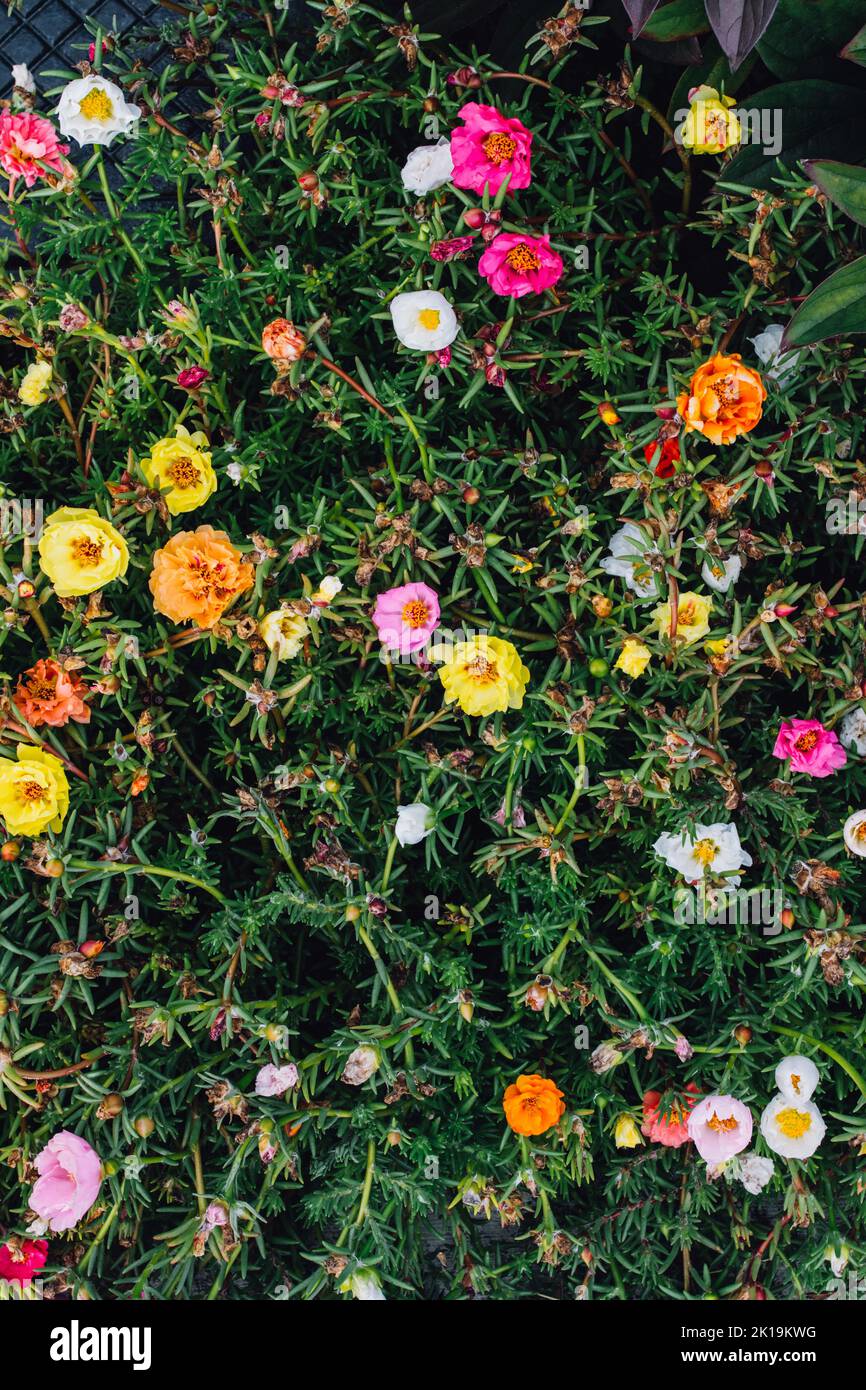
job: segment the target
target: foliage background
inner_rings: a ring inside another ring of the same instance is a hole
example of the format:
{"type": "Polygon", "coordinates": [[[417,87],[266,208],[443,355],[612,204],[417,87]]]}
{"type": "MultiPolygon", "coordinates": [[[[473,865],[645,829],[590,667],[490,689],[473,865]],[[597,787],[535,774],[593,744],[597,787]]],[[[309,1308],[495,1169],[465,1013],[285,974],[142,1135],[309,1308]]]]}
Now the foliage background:
{"type": "MultiPolygon", "coordinates": [[[[8,493],[114,511],[133,552],[126,583],[105,591],[102,611],[59,604],[23,546],[6,548],[3,675],[10,684],[47,649],[81,661],[84,679],[119,678],[117,692],[94,701],[92,722],[51,740],[81,772],[60,841],[2,866],[0,1043],[15,1052],[20,1080],[2,1091],[3,1232],[24,1230],[31,1157],[63,1126],[88,1137],[108,1167],[99,1206],[73,1236],[51,1241],[53,1288],[112,1298],[339,1296],[328,1257],[377,1268],[389,1297],[597,1298],[800,1297],[825,1290],[827,1241],[844,1239],[862,1260],[862,870],[844,854],[840,825],[866,791],[859,760],[829,782],[783,784],[771,748],[780,716],[813,714],[831,725],[862,700],[864,613],[860,592],[861,536],[827,537],[826,500],[863,486],[862,338],[841,336],[807,351],[785,392],[772,382],[760,428],[720,454],[691,435],[676,479],[656,479],[642,452],[697,365],[721,344],[750,358],[749,336],[788,316],[816,284],[862,251],[862,230],[819,195],[796,159],[845,154],[832,130],[779,166],[678,158],[661,127],[710,63],[742,101],[781,75],[760,51],[734,77],[702,30],[629,44],[620,7],[598,8],[558,59],[539,36],[546,15],[502,14],[495,62],[471,46],[477,6],[442,24],[419,11],[418,65],[411,71],[386,18],[366,5],[310,9],[322,50],[293,13],[216,3],[163,21],[158,46],[127,37],[102,63],[147,109],[139,140],[122,149],[110,205],[91,150],[72,154],[89,199],[37,187],[14,207],[30,257],[5,243],[2,473],[8,493]],[[398,181],[405,154],[427,137],[431,93],[445,134],[466,97],[496,102],[535,131],[533,185],[503,206],[504,225],[547,227],[568,265],[554,300],[521,302],[499,352],[506,388],[489,387],[475,357],[506,312],[468,261],[434,264],[429,242],[454,233],[469,197],[447,188],[417,207],[398,181]],[[616,1151],[611,1126],[646,1090],[729,1089],[761,1111],[778,1058],[800,1046],[819,1061],[828,1140],[809,1165],[783,1164],[762,1198],[708,1183],[692,1149],[616,1151]],[[259,559],[255,592],[234,611],[226,637],[190,639],[154,615],[146,578],[166,531],[148,497],[106,491],[180,420],[211,433],[220,489],[196,519],[224,527],[259,559]],[[598,564],[623,518],[655,520],[668,578],[693,589],[706,536],[747,560],[735,597],[715,599],[712,637],[752,633],[723,677],[698,650],[675,654],[653,637],[654,663],[640,683],[588,673],[647,618],[598,564]],[[444,710],[433,673],[380,663],[369,608],[380,589],[421,577],[441,592],[444,619],[514,640],[533,675],[523,710],[482,722],[444,710]],[[674,923],[674,877],[651,853],[661,830],[732,817],[755,860],[748,886],[784,889],[797,919],[789,932],[674,923]],[[387,297],[420,284],[440,286],[460,309],[465,334],[431,398],[426,363],[397,348],[387,297]],[[257,659],[246,618],[313,587],[329,572],[345,582],[303,657],[276,672],[257,659]],[[564,1131],[522,1143],[503,1126],[501,1092],[523,1070],[554,1077],[570,1106],[564,1131]],[[260,328],[279,313],[320,328],[288,394],[274,394],[260,328]],[[283,1103],[252,1095],[273,1025],[286,1025],[303,1088],[283,1103]],[[284,139],[252,133],[267,77],[279,69],[320,105],[282,111],[284,139]],[[20,417],[13,391],[36,347],[52,357],[64,397],[20,417]],[[422,847],[392,852],[396,805],[415,799],[437,806],[440,828],[422,847]],[[58,943],[106,940],[95,979],[58,972],[58,943]],[[362,1041],[379,1047],[383,1066],[361,1091],[339,1080],[348,1054],[362,1041]],[[797,893],[797,863],[818,859],[840,875],[821,899],[797,893]],[[228,1203],[232,1230],[193,1249],[206,1201],[228,1203]],[[596,1075],[577,1025],[590,1042],[626,1041],[624,1065],[596,1075]],[[199,401],[175,386],[176,371],[198,361],[213,373],[199,401]],[[196,305],[197,327],[178,333],[161,315],[172,297],[196,305]],[[59,309],[79,302],[100,330],[63,336],[59,309]],[[768,591],[798,606],[788,624],[761,624],[768,591]],[[538,973],[559,985],[540,1014],[523,1003],[538,973]],[[274,710],[261,716],[246,696],[256,678],[278,693],[274,710]],[[446,75],[468,62],[483,76],[478,91],[447,85],[446,75]],[[742,488],[728,516],[711,511],[719,479],[742,488]],[[521,799],[525,829],[493,820],[506,795],[521,799]],[[328,199],[317,209],[296,181],[313,168],[328,199]],[[226,1085],[229,1113],[216,1116],[207,1092],[226,1085]],[[671,755],[672,731],[696,750],[686,763],[671,755]],[[696,1050],[684,1065],[672,1051],[678,1029],[696,1050]],[[37,872],[47,854],[63,858],[61,879],[37,872]],[[15,574],[37,583],[35,603],[19,599],[15,574]],[[267,1166],[258,1157],[263,1129],[278,1150],[267,1166]],[[119,1092],[122,1113],[100,1119],[100,1104],[119,1092]],[[608,399],[621,417],[612,430],[597,415],[608,399]]],[[[835,38],[801,60],[807,74],[842,64],[835,38]]],[[[866,16],[842,4],[829,7],[850,39],[866,16]]],[[[803,4],[783,2],[774,25],[796,26],[803,4]]],[[[862,100],[863,70],[846,61],[844,84],[862,100]]]]}

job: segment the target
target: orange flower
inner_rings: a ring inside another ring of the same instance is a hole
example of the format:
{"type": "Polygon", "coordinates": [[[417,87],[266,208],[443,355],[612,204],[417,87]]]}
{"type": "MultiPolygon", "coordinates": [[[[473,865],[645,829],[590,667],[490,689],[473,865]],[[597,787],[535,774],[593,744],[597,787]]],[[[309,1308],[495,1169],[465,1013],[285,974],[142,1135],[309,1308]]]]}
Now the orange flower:
{"type": "Polygon", "coordinates": [[[685,423],[685,432],[696,430],[702,433],[714,444],[729,444],[740,435],[751,431],[760,420],[766,393],[758,372],[743,365],[739,354],[730,355],[716,354],[698,368],[691,381],[690,392],[681,394],[677,399],[677,409],[685,423]]]}
{"type": "Polygon", "coordinates": [[[176,622],[191,621],[201,628],[213,627],[236,597],[253,586],[253,565],[246,562],[225,533],[203,524],[194,531],[177,533],[155,554],[149,584],[156,611],[176,622]]]}
{"type": "Polygon", "coordinates": [[[284,362],[295,362],[300,360],[307,346],[306,339],[292,323],[284,318],[279,318],[266,325],[262,334],[262,347],[266,354],[276,360],[284,362]]]}
{"type": "Polygon", "coordinates": [[[44,725],[61,728],[71,720],[81,723],[89,723],[91,712],[81,696],[89,693],[85,684],[73,673],[64,671],[53,659],[40,659],[34,666],[23,673],[13,695],[14,703],[26,721],[34,728],[44,725]]]}
{"type": "Polygon", "coordinates": [[[537,1074],[519,1076],[517,1080],[506,1089],[503,1100],[503,1106],[507,1122],[514,1132],[524,1135],[540,1135],[556,1124],[566,1109],[562,1098],[563,1093],[551,1081],[537,1074]]]}

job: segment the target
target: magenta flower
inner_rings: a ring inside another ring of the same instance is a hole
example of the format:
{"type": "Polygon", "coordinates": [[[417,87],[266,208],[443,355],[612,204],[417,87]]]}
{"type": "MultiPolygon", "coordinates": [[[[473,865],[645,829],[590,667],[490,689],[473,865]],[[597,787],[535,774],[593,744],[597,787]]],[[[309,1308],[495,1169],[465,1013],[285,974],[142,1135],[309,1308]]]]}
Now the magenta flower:
{"type": "Polygon", "coordinates": [[[539,293],[555,285],[563,273],[564,266],[561,258],[551,247],[547,236],[535,237],[512,233],[499,233],[488,246],[481,257],[478,265],[479,273],[488,280],[491,288],[497,294],[519,298],[531,293],[539,293]]]}
{"type": "Polygon", "coordinates": [[[255,1082],[255,1094],[262,1096],[271,1097],[275,1096],[280,1097],[299,1084],[299,1073],[296,1065],[292,1063],[279,1067],[269,1063],[263,1066],[257,1074],[255,1082]]]}
{"type": "Polygon", "coordinates": [[[827,777],[847,763],[847,755],[835,732],[828,730],[817,720],[795,718],[781,723],[772,754],[781,759],[790,759],[791,770],[819,778],[827,777]]]}
{"type": "Polygon", "coordinates": [[[38,1273],[47,1261],[48,1243],[44,1240],[17,1239],[13,1242],[8,1242],[0,1247],[0,1281],[16,1281],[23,1285],[29,1285],[34,1275],[38,1273]]]}
{"type": "Polygon", "coordinates": [[[210,377],[210,372],[202,366],[195,365],[179,372],[176,378],[177,384],[184,389],[192,391],[197,389],[210,377]]]}
{"type": "Polygon", "coordinates": [[[391,650],[399,651],[403,655],[414,652],[425,646],[438,623],[440,614],[438,596],[432,588],[422,583],[411,583],[387,590],[377,597],[372,616],[380,641],[391,650]]]}
{"type": "Polygon", "coordinates": [[[474,235],[466,235],[433,242],[430,247],[430,255],[433,260],[439,262],[448,262],[462,255],[472,247],[474,240],[474,235]]]}
{"type": "Polygon", "coordinates": [[[12,181],[21,176],[29,189],[39,177],[44,177],[46,168],[64,174],[66,166],[62,156],[69,152],[69,146],[60,143],[51,122],[30,112],[12,113],[4,109],[0,114],[0,164],[12,181]]]}
{"type": "Polygon", "coordinates": [[[457,114],[465,123],[452,131],[450,141],[453,168],[452,179],[454,186],[482,194],[487,184],[492,195],[497,193],[506,177],[510,175],[509,191],[527,188],[531,181],[530,153],[533,136],[519,119],[505,117],[494,107],[476,103],[466,103],[457,114]]]}
{"type": "Polygon", "coordinates": [[[689,1138],[693,1140],[700,1155],[709,1163],[723,1162],[746,1148],[751,1138],[753,1127],[751,1112],[745,1104],[730,1095],[710,1095],[696,1105],[689,1115],[687,1125],[689,1138]]]}
{"type": "Polygon", "coordinates": [[[63,1130],[54,1135],[35,1159],[35,1167],[40,1176],[34,1185],[30,1200],[31,1207],[48,1225],[49,1229],[55,1232],[69,1230],[77,1224],[96,1202],[101,1183],[101,1162],[97,1153],[86,1141],[70,1131],[63,1130]]]}

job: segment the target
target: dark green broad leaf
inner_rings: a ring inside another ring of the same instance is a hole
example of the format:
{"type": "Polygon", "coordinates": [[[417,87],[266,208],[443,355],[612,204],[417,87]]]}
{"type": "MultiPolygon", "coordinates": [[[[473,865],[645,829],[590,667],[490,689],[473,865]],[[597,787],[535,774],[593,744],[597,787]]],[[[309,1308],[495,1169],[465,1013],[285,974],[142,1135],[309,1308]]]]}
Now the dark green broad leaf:
{"type": "Polygon", "coordinates": [[[759,55],[771,72],[781,80],[790,80],[799,76],[820,77],[826,75],[825,70],[836,68],[837,77],[842,66],[838,60],[839,50],[850,35],[858,5],[849,0],[779,0],[778,9],[768,29],[758,44],[759,55]]]}
{"type": "Polygon", "coordinates": [[[785,329],[780,350],[814,344],[835,336],[866,333],[866,257],[862,257],[833,274],[812,292],[796,312],[785,329]]]}
{"type": "Polygon", "coordinates": [[[714,33],[727,57],[732,69],[736,70],[756,45],[768,27],[776,9],[779,0],[705,0],[707,15],[714,33]]]}
{"type": "Polygon", "coordinates": [[[855,35],[845,46],[841,51],[840,56],[866,67],[866,25],[855,34],[855,35]]]}
{"type": "Polygon", "coordinates": [[[866,102],[861,91],[842,84],[808,79],[802,81],[778,84],[750,96],[741,109],[748,113],[748,138],[725,172],[724,181],[766,187],[776,171],[776,160],[780,159],[786,168],[793,168],[801,161],[811,157],[834,159],[849,156],[852,150],[866,147],[866,102]],[[777,150],[773,134],[780,138],[782,148],[777,150]],[[761,138],[761,128],[768,138],[761,138]]]}
{"type": "Polygon", "coordinates": [[[862,225],[866,225],[866,168],[828,160],[809,160],[804,163],[805,175],[820,188],[832,202],[850,217],[862,225]]]}
{"type": "Polygon", "coordinates": [[[642,31],[659,4],[659,0],[622,0],[631,22],[632,36],[637,37],[642,31]]]}
{"type": "Polygon", "coordinates": [[[664,43],[691,37],[708,31],[709,25],[702,0],[672,0],[656,10],[643,28],[642,37],[664,43]]]}

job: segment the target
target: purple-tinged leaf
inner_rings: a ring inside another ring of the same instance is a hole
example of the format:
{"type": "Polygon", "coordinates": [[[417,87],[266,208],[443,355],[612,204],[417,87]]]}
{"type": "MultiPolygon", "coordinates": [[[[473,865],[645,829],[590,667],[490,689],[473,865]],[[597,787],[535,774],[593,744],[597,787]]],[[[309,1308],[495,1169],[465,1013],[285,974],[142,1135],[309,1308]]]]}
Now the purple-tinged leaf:
{"type": "Polygon", "coordinates": [[[777,7],[778,0],[705,0],[707,16],[711,26],[728,60],[732,70],[736,70],[760,39],[768,27],[777,7]]]}
{"type": "Polygon", "coordinates": [[[637,37],[659,4],[661,0],[622,0],[631,22],[633,36],[637,37]]]}

